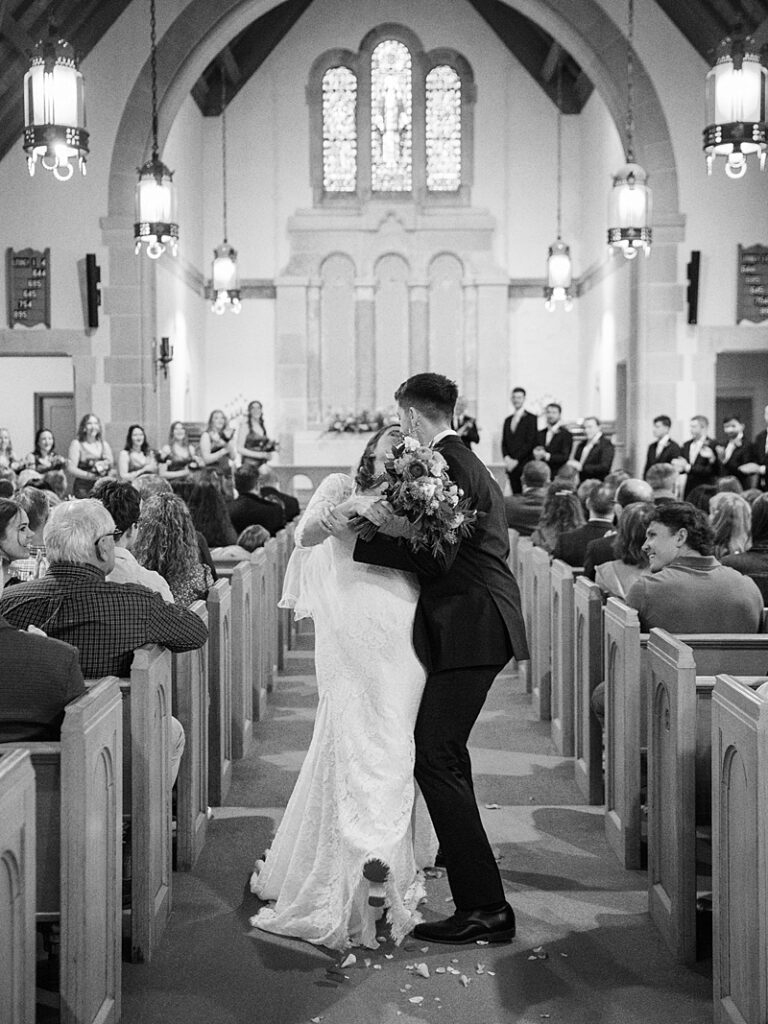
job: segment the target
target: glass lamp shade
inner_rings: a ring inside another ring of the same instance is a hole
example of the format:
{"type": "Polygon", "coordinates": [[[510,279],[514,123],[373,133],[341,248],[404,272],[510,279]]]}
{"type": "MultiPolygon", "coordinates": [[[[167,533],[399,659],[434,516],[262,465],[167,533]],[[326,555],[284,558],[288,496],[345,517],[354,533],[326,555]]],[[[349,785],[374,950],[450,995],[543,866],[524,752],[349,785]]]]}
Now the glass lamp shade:
{"type": "Polygon", "coordinates": [[[58,180],[69,180],[75,169],[70,160],[75,158],[82,174],[86,174],[86,160],[89,136],[86,128],[83,77],[78,69],[72,45],[53,36],[47,40],[38,42],[33,51],[29,69],[24,76],[24,102],[25,126],[23,147],[26,153],[29,172],[33,176],[39,158],[44,168],[51,171],[58,180]]]}
{"type": "Polygon", "coordinates": [[[549,247],[547,263],[547,284],[544,289],[545,306],[548,311],[553,312],[558,302],[563,302],[565,311],[570,311],[573,305],[572,284],[572,267],[569,246],[559,238],[549,247]]]}
{"type": "Polygon", "coordinates": [[[176,220],[176,196],[172,178],[173,174],[158,158],[153,158],[139,169],[139,178],[135,191],[135,223],[134,227],[135,251],[138,255],[145,242],[147,255],[154,259],[158,259],[169,245],[174,256],[177,255],[179,230],[176,220]]]}
{"type": "Polygon", "coordinates": [[[627,163],[615,174],[609,200],[609,215],[608,244],[614,250],[622,252],[626,259],[633,259],[641,249],[647,257],[650,253],[652,238],[651,218],[652,210],[652,193],[647,184],[647,176],[642,167],[635,163],[627,163]]]}
{"type": "Polygon", "coordinates": [[[740,178],[746,173],[748,155],[757,153],[760,169],[764,169],[766,157],[768,127],[766,120],[768,89],[768,70],[762,62],[757,46],[751,37],[728,37],[721,43],[717,61],[707,74],[705,101],[707,126],[703,133],[703,145],[710,175],[716,157],[724,156],[726,174],[732,178],[740,178]]]}
{"type": "Polygon", "coordinates": [[[211,309],[217,314],[222,315],[228,310],[237,314],[241,311],[241,305],[237,263],[237,254],[234,248],[225,241],[214,250],[214,257],[212,267],[212,288],[214,299],[211,309]]]}

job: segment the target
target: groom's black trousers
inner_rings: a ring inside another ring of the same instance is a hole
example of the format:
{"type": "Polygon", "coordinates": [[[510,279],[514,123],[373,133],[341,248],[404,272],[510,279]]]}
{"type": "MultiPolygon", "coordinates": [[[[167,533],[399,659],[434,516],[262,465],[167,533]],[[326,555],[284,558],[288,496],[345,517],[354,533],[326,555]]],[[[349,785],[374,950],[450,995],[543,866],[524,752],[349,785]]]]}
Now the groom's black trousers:
{"type": "Polygon", "coordinates": [[[471,767],[467,744],[471,730],[481,710],[493,680],[504,665],[491,665],[432,672],[428,676],[415,727],[415,776],[427,804],[440,844],[455,905],[458,910],[473,910],[503,903],[505,898],[499,870],[481,820],[473,787],[471,767]]]}

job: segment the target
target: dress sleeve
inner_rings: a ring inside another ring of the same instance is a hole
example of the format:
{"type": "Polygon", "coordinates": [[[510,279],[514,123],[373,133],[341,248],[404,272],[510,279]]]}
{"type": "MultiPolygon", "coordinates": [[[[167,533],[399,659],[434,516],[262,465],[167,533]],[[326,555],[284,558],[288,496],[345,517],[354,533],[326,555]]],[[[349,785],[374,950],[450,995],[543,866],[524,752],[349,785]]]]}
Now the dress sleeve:
{"type": "Polygon", "coordinates": [[[303,540],[304,532],[309,525],[317,523],[326,511],[335,507],[347,498],[351,494],[353,487],[352,478],[343,474],[331,474],[322,481],[312,496],[305,511],[301,517],[295,531],[295,543],[298,548],[304,547],[303,540]]]}

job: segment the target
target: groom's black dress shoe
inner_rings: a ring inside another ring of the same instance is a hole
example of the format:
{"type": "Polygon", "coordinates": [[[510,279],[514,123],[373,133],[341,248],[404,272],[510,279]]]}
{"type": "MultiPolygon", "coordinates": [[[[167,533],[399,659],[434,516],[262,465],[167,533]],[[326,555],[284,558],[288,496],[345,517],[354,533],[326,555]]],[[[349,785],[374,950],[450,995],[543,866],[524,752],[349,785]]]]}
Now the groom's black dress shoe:
{"type": "Polygon", "coordinates": [[[516,930],[514,910],[506,903],[501,910],[495,911],[478,910],[474,911],[457,911],[449,918],[435,922],[419,924],[414,928],[413,935],[417,940],[449,944],[467,944],[481,940],[491,943],[507,942],[514,938],[516,930]]]}

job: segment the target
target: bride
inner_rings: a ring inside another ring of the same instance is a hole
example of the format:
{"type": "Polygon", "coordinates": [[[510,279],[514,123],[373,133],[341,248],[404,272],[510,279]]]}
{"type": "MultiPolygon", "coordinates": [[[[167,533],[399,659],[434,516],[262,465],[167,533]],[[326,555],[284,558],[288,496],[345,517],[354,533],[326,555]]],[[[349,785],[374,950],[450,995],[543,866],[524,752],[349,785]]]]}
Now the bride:
{"type": "Polygon", "coordinates": [[[422,867],[433,864],[436,842],[428,815],[413,778],[414,752],[413,731],[426,675],[413,650],[411,635],[418,591],[412,574],[355,563],[352,556],[356,538],[347,519],[380,497],[374,483],[383,470],[384,456],[401,437],[398,427],[380,429],[367,445],[355,478],[335,473],[320,483],[296,529],[296,548],[289,562],[281,605],[293,608],[297,619],[311,615],[315,628],[315,660],[319,700],[312,741],[286,811],[264,863],[259,860],[251,880],[252,892],[275,905],[262,908],[250,921],[258,928],[340,950],[352,944],[377,949],[376,921],[383,904],[393,940],[399,943],[421,919],[416,908],[424,896],[422,867]]]}

